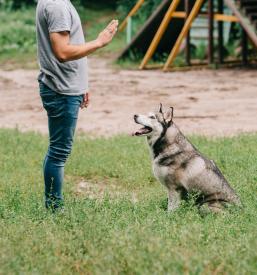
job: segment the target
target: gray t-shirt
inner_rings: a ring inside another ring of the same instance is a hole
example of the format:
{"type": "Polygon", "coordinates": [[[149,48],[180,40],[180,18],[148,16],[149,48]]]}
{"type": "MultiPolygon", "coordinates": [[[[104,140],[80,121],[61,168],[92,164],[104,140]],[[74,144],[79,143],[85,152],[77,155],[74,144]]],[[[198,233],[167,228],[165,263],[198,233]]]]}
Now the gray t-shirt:
{"type": "Polygon", "coordinates": [[[71,0],[38,0],[36,15],[37,41],[38,45],[38,57],[40,68],[40,74],[38,79],[44,83],[53,90],[59,93],[69,95],[81,95],[88,91],[88,81],[87,58],[82,58],[78,60],[61,63],[55,56],[52,50],[49,33],[55,32],[68,31],[70,34],[70,44],[75,45],[80,45],[85,43],[85,40],[80,18],[76,10],[70,1],[71,0]]]}

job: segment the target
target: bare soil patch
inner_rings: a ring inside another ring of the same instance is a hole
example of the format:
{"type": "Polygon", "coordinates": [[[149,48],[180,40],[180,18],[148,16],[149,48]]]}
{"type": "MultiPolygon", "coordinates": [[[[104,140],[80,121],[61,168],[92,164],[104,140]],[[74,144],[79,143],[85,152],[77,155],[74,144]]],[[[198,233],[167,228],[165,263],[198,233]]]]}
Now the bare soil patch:
{"type": "MultiPolygon", "coordinates": [[[[138,113],[144,113],[157,109],[160,102],[167,106],[175,106],[175,121],[185,133],[209,135],[232,135],[243,132],[257,131],[256,117],[257,113],[257,71],[236,69],[230,70],[202,70],[183,72],[176,72],[164,73],[160,71],[141,71],[119,70],[109,65],[107,59],[90,58],[90,80],[91,104],[89,108],[80,112],[78,131],[95,136],[109,136],[122,133],[129,134],[137,127],[133,121],[133,114],[138,113]]],[[[38,70],[17,70],[7,71],[0,68],[0,127],[17,128],[23,131],[32,130],[47,134],[47,119],[41,103],[38,90],[37,78],[38,70]]]]}
{"type": "Polygon", "coordinates": [[[132,203],[136,203],[138,200],[136,193],[136,192],[126,190],[125,188],[120,185],[102,181],[94,182],[87,181],[83,179],[79,180],[81,181],[78,181],[74,188],[74,192],[76,195],[85,197],[92,199],[102,200],[106,197],[114,199],[124,198],[128,198],[132,203]]]}

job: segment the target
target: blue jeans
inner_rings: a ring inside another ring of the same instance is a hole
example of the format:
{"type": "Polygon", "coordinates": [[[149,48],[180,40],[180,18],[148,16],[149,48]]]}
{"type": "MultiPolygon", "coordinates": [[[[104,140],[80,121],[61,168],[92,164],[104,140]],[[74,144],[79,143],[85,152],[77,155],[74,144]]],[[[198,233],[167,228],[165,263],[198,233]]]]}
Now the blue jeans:
{"type": "Polygon", "coordinates": [[[63,95],[55,92],[43,83],[39,82],[41,100],[48,116],[49,140],[49,147],[44,161],[43,168],[45,188],[45,206],[54,210],[62,206],[63,202],[62,189],[64,177],[64,166],[68,157],[71,152],[75,130],[77,122],[80,105],[83,99],[83,95],[77,96],[73,96],[63,95]]]}

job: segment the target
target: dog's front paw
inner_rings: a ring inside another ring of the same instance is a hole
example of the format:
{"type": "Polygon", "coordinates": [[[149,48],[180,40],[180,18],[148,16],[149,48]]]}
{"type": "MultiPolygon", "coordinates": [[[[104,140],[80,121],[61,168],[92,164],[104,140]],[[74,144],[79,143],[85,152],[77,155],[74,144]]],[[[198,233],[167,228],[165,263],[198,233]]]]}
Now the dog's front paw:
{"type": "Polygon", "coordinates": [[[172,205],[168,204],[168,209],[167,207],[168,212],[171,212],[169,213],[176,211],[174,210],[178,209],[179,205],[174,205],[176,204],[172,205]]]}

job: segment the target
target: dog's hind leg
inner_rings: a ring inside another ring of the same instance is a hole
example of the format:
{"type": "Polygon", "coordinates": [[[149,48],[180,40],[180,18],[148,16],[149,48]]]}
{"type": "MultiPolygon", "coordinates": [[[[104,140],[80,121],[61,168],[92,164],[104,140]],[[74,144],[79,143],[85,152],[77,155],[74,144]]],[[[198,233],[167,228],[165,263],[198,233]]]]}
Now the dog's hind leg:
{"type": "Polygon", "coordinates": [[[181,200],[181,191],[176,189],[177,188],[169,188],[168,191],[168,210],[169,212],[173,211],[179,207],[181,200]]]}
{"type": "Polygon", "coordinates": [[[212,213],[216,214],[224,212],[224,210],[225,204],[223,202],[217,201],[211,201],[213,202],[208,202],[201,205],[200,208],[200,212],[202,215],[210,213],[212,213]]]}

